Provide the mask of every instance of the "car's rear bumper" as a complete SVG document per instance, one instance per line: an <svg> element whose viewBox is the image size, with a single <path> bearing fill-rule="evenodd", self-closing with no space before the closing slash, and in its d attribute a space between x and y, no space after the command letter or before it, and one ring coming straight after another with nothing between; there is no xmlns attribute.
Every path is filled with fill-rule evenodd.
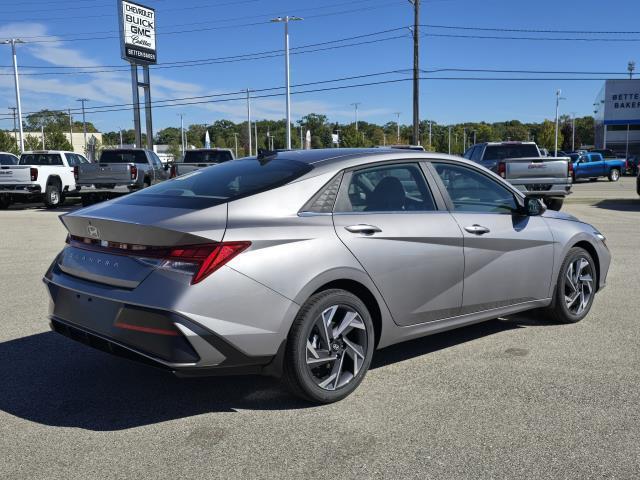
<svg viewBox="0 0 640 480"><path fill-rule="evenodd" d="M113 187L105 187L100 185L88 184L79 184L82 188L81 195L100 194L105 194L115 196L125 195L134 191L138 190L143 187L134 182L132 183L122 184L116 185Z"/></svg>
<svg viewBox="0 0 640 480"><path fill-rule="evenodd" d="M0 194L23 195L34 195L43 193L39 184L0 184Z"/></svg>
<svg viewBox="0 0 640 480"><path fill-rule="evenodd" d="M543 179L537 179L533 181L526 181L516 180L510 181L514 187L526 195L530 196L551 197L564 197L571 194L572 183L552 183Z"/></svg>
<svg viewBox="0 0 640 480"><path fill-rule="evenodd" d="M290 325L299 307L295 303L226 266L207 279L215 281L194 285L175 281L165 272L153 273L135 289L119 288L83 279L64 273L54 262L44 279L51 298L49 319L53 330L75 340L107 352L157 366L183 376L252 373L279 373L274 362L282 348ZM199 287L205 287L206 291L195 292ZM256 300L255 304L245 300L249 298Z"/></svg>

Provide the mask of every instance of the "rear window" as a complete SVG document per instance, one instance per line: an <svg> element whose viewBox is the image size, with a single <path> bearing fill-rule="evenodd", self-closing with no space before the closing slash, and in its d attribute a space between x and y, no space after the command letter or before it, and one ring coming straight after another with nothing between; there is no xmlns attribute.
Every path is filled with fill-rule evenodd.
<svg viewBox="0 0 640 480"><path fill-rule="evenodd" d="M60 154L41 153L32 153L28 154L22 154L20 158L19 164L23 165L54 166L63 165L62 159Z"/></svg>
<svg viewBox="0 0 640 480"><path fill-rule="evenodd" d="M136 150L127 151L119 150L104 150L100 157L99 163L148 163L144 151Z"/></svg>
<svg viewBox="0 0 640 480"><path fill-rule="evenodd" d="M232 154L228 151L187 151L184 156L183 163L222 163L227 161L232 160Z"/></svg>
<svg viewBox="0 0 640 480"><path fill-rule="evenodd" d="M298 178L310 171L312 167L305 163L292 160L278 159L261 163L254 159L248 159L228 162L198 170L193 172L158 184L122 198L118 202L142 205L150 204L158 206L164 206L182 208L203 208L227 202L281 186Z"/></svg>
<svg viewBox="0 0 640 480"><path fill-rule="evenodd" d="M17 162L17 158L12 155L4 154L0 154L0 165L15 165Z"/></svg>
<svg viewBox="0 0 640 480"><path fill-rule="evenodd" d="M487 145L483 158L483 160L501 160L511 158L517 158L538 157L540 156L536 146L532 144L516 144L514 145Z"/></svg>

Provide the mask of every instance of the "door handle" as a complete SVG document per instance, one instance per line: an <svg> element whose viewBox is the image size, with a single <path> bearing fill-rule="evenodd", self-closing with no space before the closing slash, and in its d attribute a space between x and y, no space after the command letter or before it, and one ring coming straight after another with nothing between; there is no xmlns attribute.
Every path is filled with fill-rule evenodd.
<svg viewBox="0 0 640 480"><path fill-rule="evenodd" d="M490 229L486 227L477 224L473 224L475 225L464 227L464 228L467 232L478 235L482 235L490 232Z"/></svg>
<svg viewBox="0 0 640 480"><path fill-rule="evenodd" d="M368 235L371 235L378 232L383 232L380 228L376 226L364 224L357 224L359 225L354 225L343 227L348 231L352 233L360 233Z"/></svg>

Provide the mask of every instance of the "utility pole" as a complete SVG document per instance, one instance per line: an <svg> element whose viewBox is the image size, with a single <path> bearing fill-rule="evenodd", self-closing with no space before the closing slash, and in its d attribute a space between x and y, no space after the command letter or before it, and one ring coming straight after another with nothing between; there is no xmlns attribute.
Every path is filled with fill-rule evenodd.
<svg viewBox="0 0 640 480"><path fill-rule="evenodd" d="M87 149L87 130L86 126L85 107L85 103L89 100L85 98L82 98L77 100L77 101L81 102L82 108L83 127L84 143L84 151L86 155Z"/></svg>
<svg viewBox="0 0 640 480"><path fill-rule="evenodd" d="M284 23L285 43L285 72L286 94L286 148L291 150L291 119L290 96L290 73L289 50L289 36L288 25L290 21L299 21L304 20L300 17L292 16L287 16L283 17L278 17L271 20L271 22L278 23Z"/></svg>
<svg viewBox="0 0 640 480"><path fill-rule="evenodd" d="M42 125L41 128L41 134L42 150L45 150L45 140L44 129L44 125Z"/></svg>
<svg viewBox="0 0 640 480"><path fill-rule="evenodd" d="M258 135L257 122L254 122L254 134L255 132L254 138L255 146L255 150L256 156L258 153Z"/></svg>
<svg viewBox="0 0 640 480"><path fill-rule="evenodd" d="M419 119L419 38L419 18L420 0L409 0L414 7L414 24L412 34L413 32L413 144L418 145L420 144Z"/></svg>
<svg viewBox="0 0 640 480"><path fill-rule="evenodd" d="M17 65L16 44L24 43L22 40L13 38L13 39L6 40L0 43L6 44L10 44L12 47L12 51L14 74L14 82L16 99L16 103L18 115L18 123L20 135L19 142L19 146L21 154L24 150L24 135L22 121L22 112L20 94L18 69Z"/></svg>
<svg viewBox="0 0 640 480"><path fill-rule="evenodd" d="M429 133L428 137L429 141L429 148L431 151L432 145L432 121L429 121Z"/></svg>
<svg viewBox="0 0 640 480"><path fill-rule="evenodd" d="M68 109L69 123L69 135L70 135L69 140L71 147L72 152L74 150L73 145L73 123L72 118L71 109Z"/></svg>
<svg viewBox="0 0 640 480"><path fill-rule="evenodd" d="M247 87L246 91L247 113L247 118L248 138L249 152L249 156L252 156L252 132L251 116L250 95L250 91ZM257 154L257 147L256 152Z"/></svg>
<svg viewBox="0 0 640 480"><path fill-rule="evenodd" d="M561 97L561 91L559 88L556 93L556 102L555 125L555 145L554 156L557 157L558 147L559 122L559 104L560 100L564 100L567 98Z"/></svg>
<svg viewBox="0 0 640 480"><path fill-rule="evenodd" d="M575 114L576 113L572 112L572 151L575 151Z"/></svg>
<svg viewBox="0 0 640 480"><path fill-rule="evenodd" d="M238 158L238 133L236 132L233 133L234 138L235 148L235 157Z"/></svg>
<svg viewBox="0 0 640 480"><path fill-rule="evenodd" d="M123 138L122 129L120 126L119 130L120 146L120 148L123 148Z"/></svg>
<svg viewBox="0 0 640 480"><path fill-rule="evenodd" d="M451 154L451 126L449 126L448 129L448 153Z"/></svg>
<svg viewBox="0 0 640 480"><path fill-rule="evenodd" d="M466 131L466 127L464 127L463 130L463 147L462 152L464 153L466 150L466 137L467 139Z"/></svg>
<svg viewBox="0 0 640 480"><path fill-rule="evenodd" d="M400 127L399 120L401 113L402 112L395 112L395 114L397 118L396 125L397 123L397 142L399 145L400 141Z"/></svg>
<svg viewBox="0 0 640 480"><path fill-rule="evenodd" d="M361 105L361 102L354 102L356 103L352 103L351 106L354 106L355 110L355 125L356 133L358 130L358 106Z"/></svg>

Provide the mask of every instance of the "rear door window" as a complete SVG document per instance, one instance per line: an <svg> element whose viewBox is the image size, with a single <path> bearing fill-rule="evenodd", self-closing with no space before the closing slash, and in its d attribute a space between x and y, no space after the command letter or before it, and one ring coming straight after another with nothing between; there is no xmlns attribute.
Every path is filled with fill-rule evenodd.
<svg viewBox="0 0 640 480"><path fill-rule="evenodd" d="M480 161L482 158L483 147L482 146L477 146L472 154L471 159L473 161Z"/></svg>
<svg viewBox="0 0 640 480"><path fill-rule="evenodd" d="M16 165L17 163L17 158L12 155L6 154L0 154L0 165Z"/></svg>
<svg viewBox="0 0 640 480"><path fill-rule="evenodd" d="M27 153L21 155L19 163L21 165L27 165L50 166L57 166L64 165L60 154L56 153Z"/></svg>
<svg viewBox="0 0 640 480"><path fill-rule="evenodd" d="M485 150L484 160L501 160L511 158L516 158L539 157L539 153L537 147L533 144L515 144L513 145L488 145Z"/></svg>
<svg viewBox="0 0 640 480"><path fill-rule="evenodd" d="M141 150L104 150L101 155L99 163L133 163L144 164L148 163L146 157L145 152Z"/></svg>
<svg viewBox="0 0 640 480"><path fill-rule="evenodd" d="M215 151L198 150L194 151L186 151L184 158L184 163L222 163L227 161L232 160L232 154L228 151Z"/></svg>

